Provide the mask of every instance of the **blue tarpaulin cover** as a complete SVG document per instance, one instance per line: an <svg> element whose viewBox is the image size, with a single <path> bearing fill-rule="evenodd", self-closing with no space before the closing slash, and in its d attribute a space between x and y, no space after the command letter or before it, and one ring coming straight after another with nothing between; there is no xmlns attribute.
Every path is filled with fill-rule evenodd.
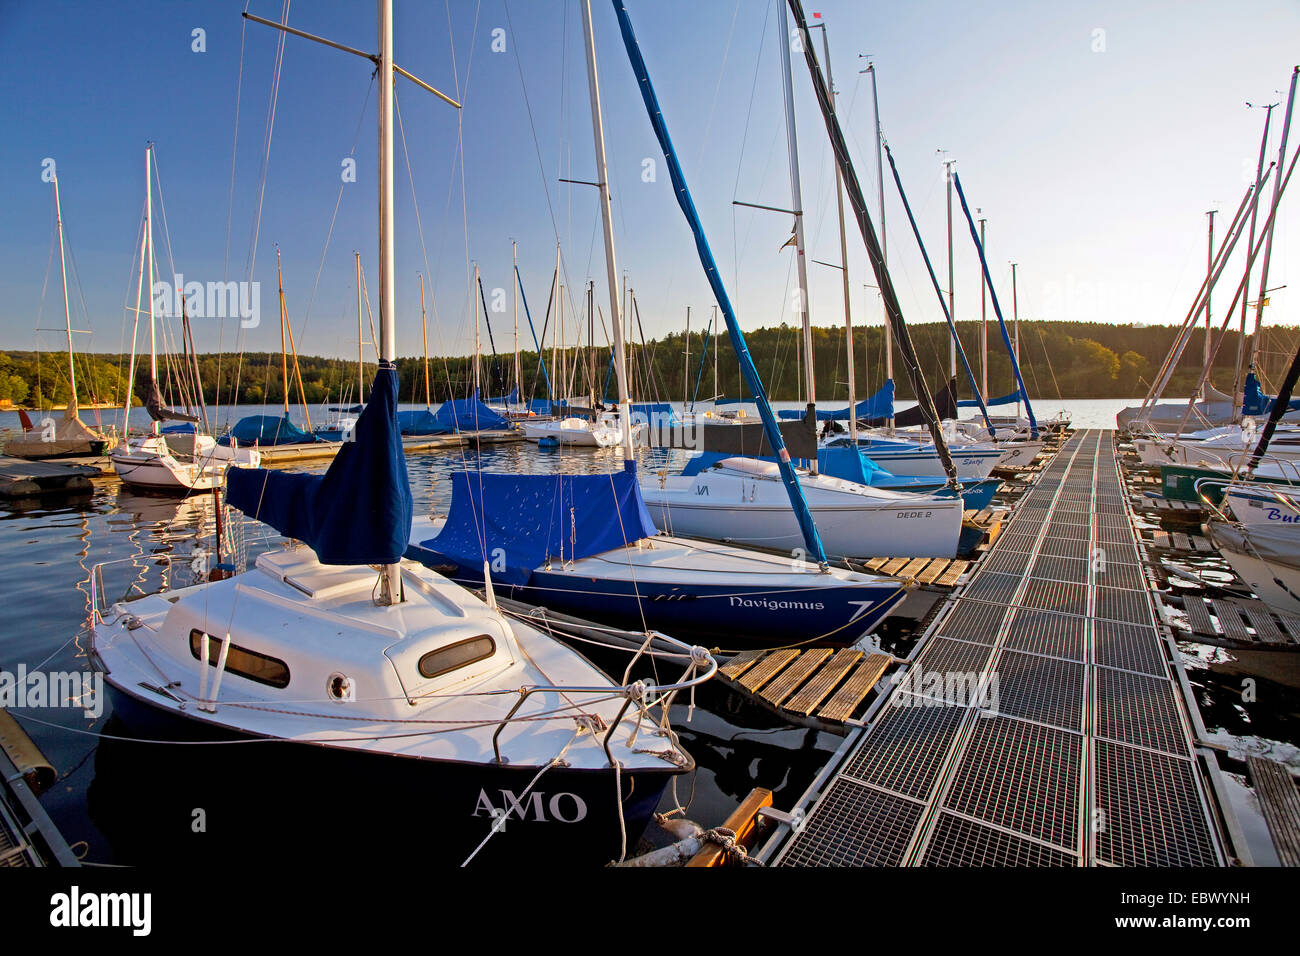
<svg viewBox="0 0 1300 956"><path fill-rule="evenodd" d="M409 543L413 504L396 417L397 371L393 366L381 366L375 376L372 394L354 429L352 442L345 442L323 476L232 467L226 474L229 504L289 537L306 542L323 564L393 564L401 558Z"/></svg>
<svg viewBox="0 0 1300 956"><path fill-rule="evenodd" d="M856 418L861 419L894 418L894 382L890 380L873 395L856 404ZM837 420L848 420L850 416L850 407L836 410L817 410L817 421ZM778 415L785 420L798 420L803 418L805 413L801 410L781 410Z"/></svg>
<svg viewBox="0 0 1300 956"><path fill-rule="evenodd" d="M476 398L450 400L442 404L432 417L444 426L444 431L506 430L511 427L510 421L493 410Z"/></svg>
<svg viewBox="0 0 1300 956"><path fill-rule="evenodd" d="M1003 396L987 399L984 404L988 407L999 406L1013 404L1021 400L1021 396L1018 390ZM979 407L979 400L962 400L957 403L959 407Z"/></svg>
<svg viewBox="0 0 1300 956"><path fill-rule="evenodd" d="M481 573L483 562L504 558L505 570L493 563L492 579L515 585L526 584L534 571L552 558L579 559L619 548L658 533L644 503L634 470L595 475L523 475L469 472L453 472L451 505L445 528L435 537L419 544L436 553L472 573Z"/></svg>
<svg viewBox="0 0 1300 956"><path fill-rule="evenodd" d="M313 434L303 431L290 421L288 416L255 415L242 418L228 432L216 441L220 445L229 446L233 437L241 447L255 446L271 446L304 443L313 443L318 440Z"/></svg>
<svg viewBox="0 0 1300 956"><path fill-rule="evenodd" d="M645 423L655 426L680 424L672 405L668 403L633 403L630 407L631 419L634 424Z"/></svg>
<svg viewBox="0 0 1300 956"><path fill-rule="evenodd" d="M488 402L491 405L508 405L518 402L518 387L516 386L510 393L504 396L493 397L489 397Z"/></svg>
<svg viewBox="0 0 1300 956"><path fill-rule="evenodd" d="M417 436L443 434L454 430L441 421L431 412L427 409L401 411L397 413L399 428L402 435L407 436Z"/></svg>

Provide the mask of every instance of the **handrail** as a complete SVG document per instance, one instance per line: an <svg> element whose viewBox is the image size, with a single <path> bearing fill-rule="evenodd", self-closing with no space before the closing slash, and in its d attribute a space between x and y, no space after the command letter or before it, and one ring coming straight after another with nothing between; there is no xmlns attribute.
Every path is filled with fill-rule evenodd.
<svg viewBox="0 0 1300 956"><path fill-rule="evenodd" d="M103 611L107 609L107 605L101 607L100 602L103 592L102 568L108 565L145 560L165 560L169 569L177 556L169 553L159 553L150 555L132 555L100 562L93 565L90 572L91 600L91 607L92 615L104 619Z"/></svg>

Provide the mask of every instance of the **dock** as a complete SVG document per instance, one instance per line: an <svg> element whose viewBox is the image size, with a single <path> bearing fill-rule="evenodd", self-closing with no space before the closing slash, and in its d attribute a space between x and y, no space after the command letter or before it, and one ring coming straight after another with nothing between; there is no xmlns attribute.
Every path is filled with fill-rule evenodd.
<svg viewBox="0 0 1300 956"><path fill-rule="evenodd" d="M1017 503L992 545L937 614L885 692L879 694L792 812L774 816L781 823L755 856L767 865L1219 866L1249 857L1240 840L1231 840L1236 818L1216 797L1222 784L1212 751L1197 742L1204 734L1179 657L1150 593L1133 505L1121 478L1111 431L1093 430L1072 435Z"/></svg>
<svg viewBox="0 0 1300 956"><path fill-rule="evenodd" d="M95 465L55 460L30 460L7 456L0 456L0 498L14 499L53 495L90 494L93 490L92 478L101 476L102 470Z"/></svg>

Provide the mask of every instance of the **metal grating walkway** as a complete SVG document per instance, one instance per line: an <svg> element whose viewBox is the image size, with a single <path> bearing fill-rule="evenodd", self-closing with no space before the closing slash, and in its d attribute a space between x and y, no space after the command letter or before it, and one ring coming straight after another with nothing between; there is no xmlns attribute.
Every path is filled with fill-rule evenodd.
<svg viewBox="0 0 1300 956"><path fill-rule="evenodd" d="M815 786L801 830L764 850L779 865L1199 866L1223 864L1223 851L1192 746L1191 724L1153 614L1109 430L1072 435L1021 501L1002 534L926 635L903 679Z"/></svg>

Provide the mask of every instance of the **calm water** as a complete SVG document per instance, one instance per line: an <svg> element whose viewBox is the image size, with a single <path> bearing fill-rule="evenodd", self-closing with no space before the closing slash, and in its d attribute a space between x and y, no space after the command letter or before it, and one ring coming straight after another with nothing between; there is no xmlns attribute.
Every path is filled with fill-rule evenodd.
<svg viewBox="0 0 1300 956"><path fill-rule="evenodd" d="M54 506L0 509L0 590L9 613L0 622L0 669L84 670L90 569L103 561L118 561L104 569L106 597L116 599L132 588L157 589L170 561L174 582L190 582L192 561L206 552L214 529L210 497L180 500L134 494L116 482L102 481L91 496ZM273 795L330 807L329 794L296 794L292 773L283 768L257 768L231 747L167 748L98 742L95 732L122 732L107 712L93 721L72 708L15 710L61 776L43 802L70 842L85 841L88 861L122 863L202 859L211 848L188 838L189 810L221 787L222 800L243 801L257 815ZM717 826L754 785L773 788L777 807L790 808L842 740L832 735L780 726L772 716L713 685L698 692L694 716L688 724L684 705L674 715L674 724L700 768L679 782L679 793L694 820ZM1182 646L1204 719L1210 731L1238 738L1240 746L1266 748L1285 758L1300 741L1300 673L1292 655L1236 652L1189 643ZM443 506L450 489L449 472L464 467L506 471L598 471L618 467L616 451L540 452L529 443L487 449L481 456L457 451L411 454L407 460L418 514ZM1035 411L1044 419L1065 406L1077 427L1114 427L1114 413L1134 400L1047 402ZM288 851L281 835L256 832L248 834L248 853L253 860ZM279 541L261 524L243 522L249 557ZM643 454L643 467L672 467L682 453ZM0 428L16 428L17 416L0 414ZM299 470L323 471L328 461L297 466ZM1254 699L1242 692L1246 679L1256 680ZM355 850L362 839L359 833L340 844ZM242 414L276 413L276 409L244 409Z"/></svg>

